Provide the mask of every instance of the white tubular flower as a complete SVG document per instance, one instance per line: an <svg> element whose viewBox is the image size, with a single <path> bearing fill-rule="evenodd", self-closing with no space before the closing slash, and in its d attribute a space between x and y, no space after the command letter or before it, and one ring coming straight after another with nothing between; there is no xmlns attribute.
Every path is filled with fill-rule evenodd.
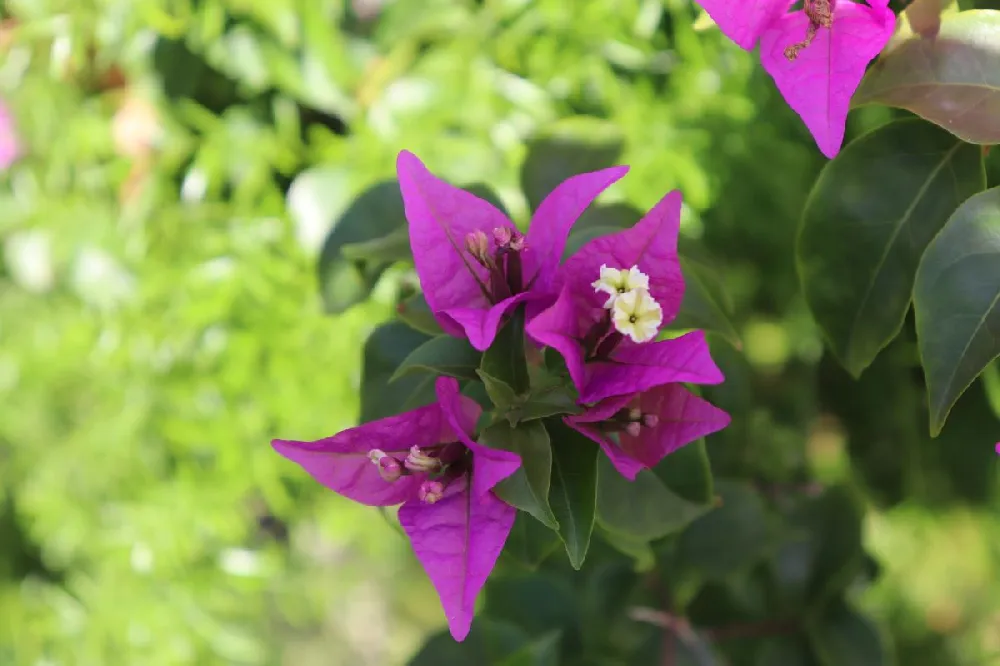
<svg viewBox="0 0 1000 666"><path fill-rule="evenodd" d="M612 311L612 319L616 330L637 343L647 342L655 338L662 322L662 309L656 300L652 298L646 289L636 289L621 295L615 300Z"/></svg>
<svg viewBox="0 0 1000 666"><path fill-rule="evenodd" d="M621 270L602 265L600 269L600 278L591 284L598 293L604 292L609 295L603 307L611 309L620 296L637 289L648 290L649 286L648 276L643 273L635 265L628 269Z"/></svg>

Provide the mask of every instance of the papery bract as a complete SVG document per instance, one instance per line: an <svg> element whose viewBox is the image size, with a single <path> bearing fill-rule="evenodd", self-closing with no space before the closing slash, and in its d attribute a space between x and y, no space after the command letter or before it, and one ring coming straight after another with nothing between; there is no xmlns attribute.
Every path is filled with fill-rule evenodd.
<svg viewBox="0 0 1000 666"><path fill-rule="evenodd" d="M511 221L493 205L436 177L411 153L403 150L397 158L397 172L405 208L415 265L427 303L444 331L456 337L467 337L474 348L482 351L489 347L504 316L519 303L548 296L571 226L588 205L605 189L627 171L627 167L617 167L576 176L560 184L541 204L532 219L526 237L521 235Z"/></svg>
<svg viewBox="0 0 1000 666"><path fill-rule="evenodd" d="M863 78L867 65L882 51L894 32L895 16L887 6L887 0L873 0L867 5L845 0L831 0L832 23L829 28L819 27L809 44L799 49L793 60L786 56L786 50L804 43L812 21L805 11L796 11L775 19L760 35L760 55L762 66L770 74L789 106L799 114L825 156L832 159L841 148L851 98Z"/></svg>
<svg viewBox="0 0 1000 666"><path fill-rule="evenodd" d="M493 449L477 444L470 438L481 410L473 400L459 393L457 380L443 376L436 381L437 403L343 431L335 436L314 441L273 440L272 445L278 453L302 466L315 480L345 497L372 506L402 505L399 511L400 522L441 599L453 638L463 640L470 630L476 598L494 565L513 525L517 509L499 500L489 489L518 469L521 459L514 453ZM384 478L386 458L391 456L397 463Z"/></svg>
<svg viewBox="0 0 1000 666"><path fill-rule="evenodd" d="M619 473L633 481L640 470L654 467L667 455L687 444L726 427L731 420L728 414L692 393L678 384L664 384L642 392L606 398L581 414L564 417L564 421L571 427L599 444Z"/></svg>
<svg viewBox="0 0 1000 666"><path fill-rule="evenodd" d="M705 10L717 25L723 34L745 50L751 50L770 23L779 17L794 3L787 0L748 0L744 3L737 0L697 0L698 4Z"/></svg>
<svg viewBox="0 0 1000 666"><path fill-rule="evenodd" d="M558 273L562 288L554 304L533 318L526 327L527 334L538 344L551 347L562 355L582 402L592 402L611 396L637 392L667 382L719 383L724 378L711 358L703 334L694 332L677 339L639 344L611 330L612 323L605 293L593 287L603 265L625 270L634 266L648 277L648 293L660 304L664 324L674 319L683 297L684 285L676 250L681 204L680 194L676 191L668 194L633 228L591 240L566 262ZM602 326L608 327L598 337L593 333Z"/></svg>

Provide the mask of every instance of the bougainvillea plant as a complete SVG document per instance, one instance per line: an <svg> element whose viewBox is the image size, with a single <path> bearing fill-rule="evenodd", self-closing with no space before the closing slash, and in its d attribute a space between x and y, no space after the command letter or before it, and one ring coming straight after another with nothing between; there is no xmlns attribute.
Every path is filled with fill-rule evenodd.
<svg viewBox="0 0 1000 666"><path fill-rule="evenodd" d="M544 430L550 443L561 434L570 441L553 443L585 456L592 439L629 481L681 447L729 425L729 415L684 388L683 383L712 384L723 380L701 331L661 340L662 326L674 318L684 293L684 281L676 253L682 196L672 191L632 228L587 242L565 262L561 260L572 225L593 199L628 170L624 166L580 175L562 182L540 205L524 235L491 203L437 178L411 153L401 152L397 166L415 266L429 308L447 335L484 353L478 376L461 384L455 377L437 377L434 403L368 423L315 442L274 440L277 452L302 466L316 481L345 497L372 506L399 506L399 521L439 595L453 637L461 642L469 632L477 597L509 536L518 509L551 513L548 498L535 494L529 506L495 488L520 470L532 485L551 488L551 453L515 444ZM501 420L509 425L506 450L483 433ZM548 347L565 359L560 369L547 368L544 359ZM485 396L486 418L473 396ZM547 400L556 393L566 398L560 405ZM508 328L513 335L497 336L499 328ZM550 427L557 418L569 428Z"/></svg>

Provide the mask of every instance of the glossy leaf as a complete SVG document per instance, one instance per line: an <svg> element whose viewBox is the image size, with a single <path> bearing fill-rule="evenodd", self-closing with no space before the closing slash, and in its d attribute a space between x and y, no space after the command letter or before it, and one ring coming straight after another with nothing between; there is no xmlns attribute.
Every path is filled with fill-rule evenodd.
<svg viewBox="0 0 1000 666"><path fill-rule="evenodd" d="M517 309L498 332L492 344L483 354L480 368L482 372L510 387L515 394L523 393L528 389L529 383L524 347L524 316L522 307Z"/></svg>
<svg viewBox="0 0 1000 666"><path fill-rule="evenodd" d="M317 266L321 292L327 312L338 313L366 298L382 273L394 259L369 257L354 259L344 256L343 249L350 244L379 242L383 239L407 227L398 183L393 180L381 182L367 189L336 219L324 243ZM311 187L321 188L325 187L323 179L307 180Z"/></svg>
<svg viewBox="0 0 1000 666"><path fill-rule="evenodd" d="M565 546L571 564L576 570L582 567L588 550L595 521L598 447L593 442L557 421L552 421L547 424L551 438L553 461L551 486L549 499L552 510L559 524L559 534Z"/></svg>
<svg viewBox="0 0 1000 666"><path fill-rule="evenodd" d="M853 99L854 106L875 103L906 109L942 127L967 142L981 144L1000 143L1000 85L1000 10L972 10L943 15L936 38L928 39L917 34L902 32L892 41L866 76Z"/></svg>
<svg viewBox="0 0 1000 666"><path fill-rule="evenodd" d="M596 533L608 544L621 553L633 558L635 571L646 572L654 569L656 561L655 554L649 540L622 533L615 531L602 522L600 513L598 513L595 529Z"/></svg>
<svg viewBox="0 0 1000 666"><path fill-rule="evenodd" d="M547 558L559 548L561 540L554 531L546 527L528 513L519 511L502 555L507 561L515 563L529 570L534 570Z"/></svg>
<svg viewBox="0 0 1000 666"><path fill-rule="evenodd" d="M700 439L674 451L651 470L669 489L687 501L702 504L707 504L713 501L714 493L712 474L704 439Z"/></svg>
<svg viewBox="0 0 1000 666"><path fill-rule="evenodd" d="M562 119L545 128L527 144L527 155L521 169L521 187L527 198L531 209L535 210L548 193L568 177L578 174L597 170L615 165L624 147L624 138L619 128L614 124L588 116L579 116Z"/></svg>
<svg viewBox="0 0 1000 666"><path fill-rule="evenodd" d="M441 335L443 331L433 315L422 293L416 293L399 302L396 308L396 313L398 318L412 328L431 336Z"/></svg>
<svg viewBox="0 0 1000 666"><path fill-rule="evenodd" d="M721 498L721 505L695 521L680 535L676 556L684 567L700 572L706 578L721 579L737 572L746 570L765 557L773 545L773 530L765 507L758 493L746 484L728 480L717 482L717 490Z"/></svg>
<svg viewBox="0 0 1000 666"><path fill-rule="evenodd" d="M550 478L552 471L552 453L548 434L541 422L537 421L522 424L515 428L505 421L499 421L482 432L480 442L488 446L518 453L521 459L521 467L511 476L500 482L494 490L498 497L515 507L530 514L551 529L558 529L559 525L549 505Z"/></svg>
<svg viewBox="0 0 1000 666"><path fill-rule="evenodd" d="M372 262L377 263L403 260L412 258L408 230L403 226L382 237L360 242L349 243L342 246L341 251L342 256L349 260L359 262Z"/></svg>
<svg viewBox="0 0 1000 666"><path fill-rule="evenodd" d="M811 644L823 666L842 666L846 664L853 666L890 666L893 662L889 647L883 640L873 621L851 608L841 601L833 604L821 615L810 623L809 634Z"/></svg>
<svg viewBox="0 0 1000 666"><path fill-rule="evenodd" d="M518 404L519 399L513 388L509 384L502 380L489 374L481 369L477 369L476 372L480 380L483 384L491 402L500 412L505 413L514 405Z"/></svg>
<svg viewBox="0 0 1000 666"><path fill-rule="evenodd" d="M797 249L800 279L809 306L835 356L856 378L898 333L908 310L918 262L928 244L963 200L985 188L985 178L979 149L959 141L943 130L915 118L887 124L849 144L836 159L827 164L816 183L805 208Z"/></svg>
<svg viewBox="0 0 1000 666"><path fill-rule="evenodd" d="M606 456L601 456L598 465L597 515L601 523L611 531L642 540L650 541L678 531L709 510L708 506L691 503L675 494L650 470L641 470L633 481L629 481L619 474Z"/></svg>
<svg viewBox="0 0 1000 666"><path fill-rule="evenodd" d="M499 662L499 666L558 666L559 660L559 644L561 636L560 631L553 631L535 639L510 656Z"/></svg>
<svg viewBox="0 0 1000 666"><path fill-rule="evenodd" d="M455 642L447 632L441 632L430 638L416 655L408 662L408 666L469 666L469 664L482 664L486 666L498 663L515 653L529 643L529 638L523 630L509 623L478 617L474 620L470 633L462 643Z"/></svg>
<svg viewBox="0 0 1000 666"><path fill-rule="evenodd" d="M411 352L398 367L389 381L394 382L403 377L413 373L423 373L427 372L437 375L445 375L463 379L477 379L476 371L481 359L481 354L470 345L467 340L457 338L447 335L439 335L429 340Z"/></svg>
<svg viewBox="0 0 1000 666"><path fill-rule="evenodd" d="M429 340L427 336L398 322L391 322L377 328L365 343L363 353L364 363L360 394L361 400L360 422L366 422L396 414L421 404L428 404L434 401L433 376L410 375L392 383L388 382L399 366L410 353Z"/></svg>
<svg viewBox="0 0 1000 666"><path fill-rule="evenodd" d="M685 292L680 308L675 318L670 324L671 329L700 329L718 334L736 348L741 348L741 339L731 320L732 306L718 279L716 270L702 263L683 256L680 260L685 283Z"/></svg>
<svg viewBox="0 0 1000 666"><path fill-rule="evenodd" d="M982 371L1000 355L1000 188L994 188L968 199L952 216L945 227L929 246L919 266L914 291L914 300L918 341L926 379L930 411L931 435L938 435L954 403Z"/></svg>
<svg viewBox="0 0 1000 666"><path fill-rule="evenodd" d="M837 486L827 489L817 497L805 500L796 513L795 523L804 535L808 535L811 555L806 593L808 601L814 605L821 605L846 587L860 569L864 554L862 543L862 524L864 509L856 495L846 487Z"/></svg>

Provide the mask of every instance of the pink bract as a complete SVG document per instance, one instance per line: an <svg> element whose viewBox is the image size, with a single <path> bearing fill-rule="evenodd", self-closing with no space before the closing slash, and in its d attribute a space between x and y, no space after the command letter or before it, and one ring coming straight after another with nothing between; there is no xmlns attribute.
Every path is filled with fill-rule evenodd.
<svg viewBox="0 0 1000 666"><path fill-rule="evenodd" d="M895 30L895 16L884 1L875 0L867 5L845 0L832 0L832 27L819 29L813 41L791 60L784 54L787 48L805 39L810 21L803 10L779 17L760 35L760 56L762 65L772 78L790 107L797 112L812 134L824 155L831 159L837 155L842 145L851 98L862 80L868 65L883 49Z"/></svg>
<svg viewBox="0 0 1000 666"><path fill-rule="evenodd" d="M473 442L470 437L481 409L475 402L459 393L456 379L443 377L436 381L438 403L342 431L339 435L315 441L273 440L275 451L298 464L318 482L345 497L374 507L401 504L398 519L439 595L454 639L461 641L469 634L476 598L493 568L513 525L517 510L499 499L489 490L498 482L516 472L521 460L515 453L491 449ZM407 471L392 482L383 478L370 456L373 449L402 463L413 446L448 456L448 463L439 476ZM437 501L422 501L421 488L429 483L444 486Z"/></svg>
<svg viewBox="0 0 1000 666"><path fill-rule="evenodd" d="M492 240L498 230L516 238L521 237L513 223L493 205L434 176L414 154L402 150L397 159L397 172L405 208L415 266L427 303L444 331L456 337L467 337L474 348L483 351L489 347L504 316L520 303L550 296L553 281L571 226L591 202L606 188L625 174L627 167L617 167L579 175L564 181L542 202L531 221L522 250L518 250L517 289L501 298L487 288L496 280L485 267L477 262L467 247L467 239L479 233Z"/></svg>

